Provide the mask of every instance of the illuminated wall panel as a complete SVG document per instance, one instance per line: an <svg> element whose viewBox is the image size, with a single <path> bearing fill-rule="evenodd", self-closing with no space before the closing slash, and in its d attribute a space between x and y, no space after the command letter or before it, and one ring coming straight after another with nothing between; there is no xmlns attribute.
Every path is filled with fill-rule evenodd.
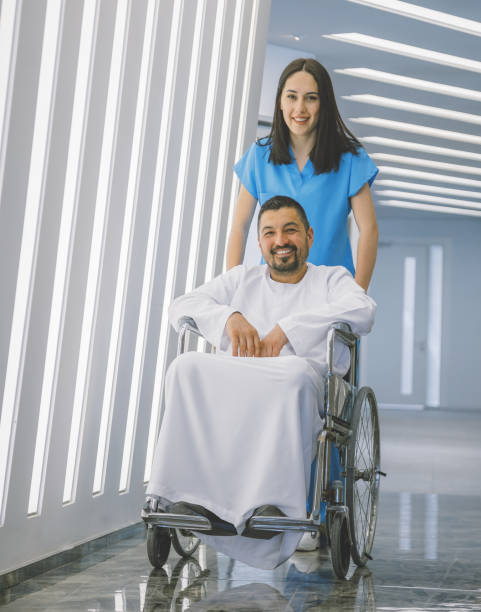
<svg viewBox="0 0 481 612"><path fill-rule="evenodd" d="M0 417L0 574L92 538L136 522L162 413L163 378L175 351L166 316L168 304L175 296L221 270L227 232L237 185L232 179L232 163L255 137L270 3L257 0L118 0L83 0L39 0L27 6L19 0L3 0L0 19L0 239L4 264L1 268L0 386L2 411Z"/></svg>
<svg viewBox="0 0 481 612"><path fill-rule="evenodd" d="M52 123L52 112L57 76L57 62L59 38L63 14L63 7L60 0L51 0L46 9L39 73L31 147L30 163L26 189L24 221L21 236L20 256L18 264L17 279L4 386L0 425L0 519L3 519L9 477L11 453L15 436L15 425L23 376L26 342L25 338L31 306L32 285L35 274L39 228L44 203L46 172Z"/></svg>

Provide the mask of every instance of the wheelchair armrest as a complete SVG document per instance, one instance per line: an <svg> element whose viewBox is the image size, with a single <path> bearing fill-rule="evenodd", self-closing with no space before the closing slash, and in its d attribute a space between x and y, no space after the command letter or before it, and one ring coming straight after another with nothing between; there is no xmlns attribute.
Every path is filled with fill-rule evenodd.
<svg viewBox="0 0 481 612"><path fill-rule="evenodd" d="M186 317L182 317L179 321L179 335L183 329L181 328L185 328L185 331L191 331L197 334L198 335L202 336L202 335L195 322L192 318L185 316Z"/></svg>
<svg viewBox="0 0 481 612"><path fill-rule="evenodd" d="M192 318L188 317L182 317L179 322L178 343L177 356L183 353L185 349L185 339L187 332L193 333L198 336L202 338L204 337L198 328L195 322Z"/></svg>
<svg viewBox="0 0 481 612"><path fill-rule="evenodd" d="M359 335L353 333L349 324L344 322L334 322L329 328L327 337L328 357L328 376L333 375L334 359L334 347L337 340L349 348L350 354L350 367L349 371L350 377L350 383L354 386L357 382L357 351Z"/></svg>

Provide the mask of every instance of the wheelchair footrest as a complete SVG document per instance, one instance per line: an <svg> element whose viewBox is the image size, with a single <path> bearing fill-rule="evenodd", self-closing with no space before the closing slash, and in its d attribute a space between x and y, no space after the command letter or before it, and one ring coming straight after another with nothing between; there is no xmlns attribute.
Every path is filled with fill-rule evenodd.
<svg viewBox="0 0 481 612"><path fill-rule="evenodd" d="M249 521L249 529L253 530L272 531L309 531L318 532L320 525L320 523L310 519L296 519L288 517L270 516L253 516Z"/></svg>
<svg viewBox="0 0 481 612"><path fill-rule="evenodd" d="M146 524L154 525L164 527L185 529L199 531L208 531L212 529L212 525L206 517L158 512L150 512L148 513L143 511L140 516Z"/></svg>

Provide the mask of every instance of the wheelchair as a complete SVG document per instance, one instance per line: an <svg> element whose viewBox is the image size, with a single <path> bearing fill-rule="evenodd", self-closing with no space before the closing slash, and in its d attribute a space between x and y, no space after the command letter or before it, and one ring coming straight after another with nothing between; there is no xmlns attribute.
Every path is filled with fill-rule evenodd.
<svg viewBox="0 0 481 612"><path fill-rule="evenodd" d="M329 544L334 574L343 580L348 572L351 558L357 566L363 567L371 558L377 520L380 477L385 475L380 468L380 436L377 403L374 393L370 387L358 388L358 355L359 337L352 332L348 324L338 322L331 325L328 332L328 370L326 378L324 406L318 406L323 426L317 437L316 455L312 467L310 493L308 503L309 517L304 519L279 516L253 516L248 522L250 530L266 532L293 531L319 533ZM188 557L196 551L200 542L194 532L211 531L211 521L205 516L190 516L159 511L154 498L148 498L140 514L147 527L147 551L150 564L159 569L165 564L172 544L179 556ZM334 373L335 346L338 341L349 349L350 365L346 376L342 377ZM193 319L183 318L179 330L177 356L184 352L188 335L202 336Z"/></svg>

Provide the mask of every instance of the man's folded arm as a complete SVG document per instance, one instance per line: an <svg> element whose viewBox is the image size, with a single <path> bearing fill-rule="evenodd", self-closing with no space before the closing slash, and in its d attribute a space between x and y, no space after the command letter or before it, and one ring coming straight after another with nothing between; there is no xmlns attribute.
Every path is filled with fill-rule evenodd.
<svg viewBox="0 0 481 612"><path fill-rule="evenodd" d="M278 323L286 335L296 354L305 357L309 357L318 352L321 345L326 339L329 327L333 322L340 321L348 323L351 327L353 332L362 335L369 333L373 325L376 309L376 304L354 280L351 274L341 267L335 267L330 273L328 280L328 303L317 305L313 304L312 309L282 318Z"/></svg>
<svg viewBox="0 0 481 612"><path fill-rule="evenodd" d="M241 265L236 267L204 284L193 291L175 299L169 309L169 321L176 331L179 331L179 322L184 317L192 318L202 334L211 344L220 347L223 340L228 339L225 333L225 325L227 320L236 309L230 305L235 292L245 273L245 267Z"/></svg>

